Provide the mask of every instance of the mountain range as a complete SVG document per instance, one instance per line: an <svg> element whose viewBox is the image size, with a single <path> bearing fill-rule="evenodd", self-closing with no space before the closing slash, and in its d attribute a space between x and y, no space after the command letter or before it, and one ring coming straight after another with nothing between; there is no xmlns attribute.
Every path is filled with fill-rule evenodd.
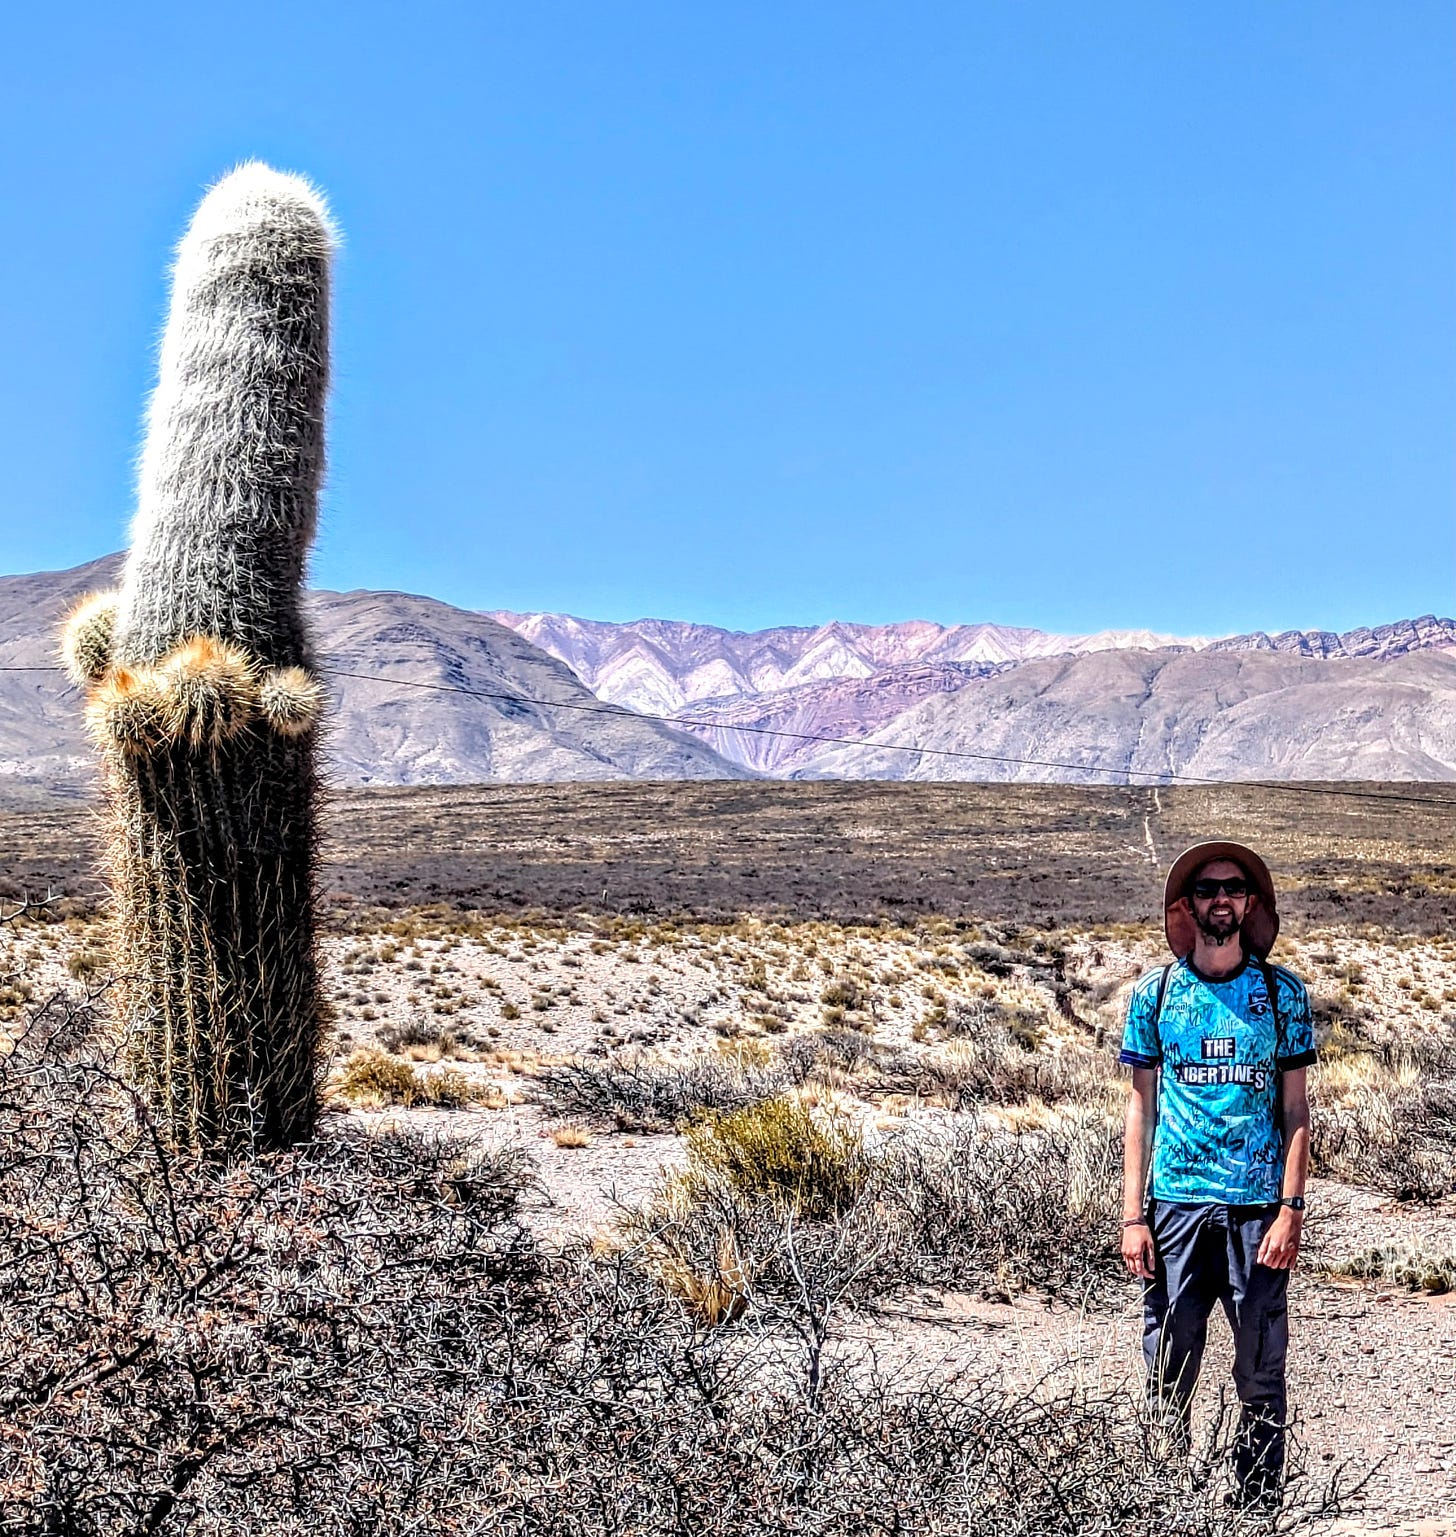
<svg viewBox="0 0 1456 1537"><path fill-rule="evenodd" d="M818 627L780 627L746 633L674 620L645 619L620 623L585 620L568 615L495 611L489 615L567 664L599 697L647 713L673 713L695 702L775 692L834 678L869 678L902 665L967 664L978 666L1017 663L1035 658L1108 649L1202 645L1144 631L1071 636L985 623L946 626L924 621L872 626L835 621Z"/></svg>
<svg viewBox="0 0 1456 1537"><path fill-rule="evenodd" d="M666 619L617 624L546 613L472 612L404 592L313 592L308 599L333 704L326 742L332 780L345 785L693 777L1124 780L1171 773L1213 778L1456 779L1456 621L1431 616L1348 632L1294 631L1203 639L1118 631L1076 637L988 624L833 624L739 632ZM57 622L82 593L115 585L122 557L110 556L67 572L0 577L0 782L77 794L94 773L75 689L45 667L54 662Z"/></svg>
<svg viewBox="0 0 1456 1537"><path fill-rule="evenodd" d="M1312 779L1441 780L1456 778L1456 652L1426 649L1389 657L1330 660L1264 650L1210 652L1121 651L1031 662L1006 674L919 702L877 733L875 742L902 746L825 747L793 777L1025 780L1147 783L1164 774L1217 779L1302 780Z"/></svg>
<svg viewBox="0 0 1456 1537"><path fill-rule="evenodd" d="M614 625L556 614L493 615L563 661L603 698L673 717L730 760L766 774L795 777L1111 779L1076 767L1087 762L1152 772L1187 772L1214 777L1445 778L1456 764L1456 745L1437 706L1419 743L1402 739L1392 694L1405 657L1456 654L1456 621L1430 616L1341 633L1321 631L1256 632L1210 640L1122 630L1074 637L988 624L943 626L918 621L875 627L846 624L740 632L656 619ZM840 746L816 738L936 745L948 757ZM1225 735L1235 703L1237 720L1264 720L1268 737L1251 753L1248 742ZM1330 694L1363 699L1359 720L1336 708L1341 731L1322 728ZM1282 664L1295 658L1335 663L1366 661L1377 669L1367 678L1354 666L1294 671ZM1188 717L1207 721L1194 770ZM1438 663L1425 682L1442 699L1446 675ZM1042 759L1015 770L1000 758ZM1121 684L1135 676L1146 682L1126 694ZM1229 656L1250 659L1231 668Z"/></svg>

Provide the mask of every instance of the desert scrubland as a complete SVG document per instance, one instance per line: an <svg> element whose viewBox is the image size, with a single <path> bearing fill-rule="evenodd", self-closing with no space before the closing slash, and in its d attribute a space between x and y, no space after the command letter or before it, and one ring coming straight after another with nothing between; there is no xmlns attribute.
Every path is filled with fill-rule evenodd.
<svg viewBox="0 0 1456 1537"><path fill-rule="evenodd" d="M1130 985L1165 957L1158 914L1162 870L1183 845L1217 832L1261 847L1277 874L1285 925L1276 958L1306 977L1316 1009L1314 1188L1293 1305L1292 1393L1300 1458L1283 1530L1456 1531L1456 1453L1456 863L1449 852L1456 798L1431 787L1366 785L1364 799L1269 790L726 782L347 791L333 798L322 862L332 1039L319 1147L228 1174L171 1168L145 1138L103 1148L90 1136L126 1093L103 1068L109 959L91 810L36 798L0 813L0 1029L7 1042L0 1106L17 1138L1 1214L6 1300L3 1531L405 1531L1102 1533L1156 1517L1172 1532L1234 1533L1216 1443L1228 1434L1226 1329L1214 1317L1192 1475L1168 1469L1136 1421L1140 1303L1116 1260L1122 1079L1115 1059ZM28 1527L15 1512L40 1487L73 1524Z"/></svg>

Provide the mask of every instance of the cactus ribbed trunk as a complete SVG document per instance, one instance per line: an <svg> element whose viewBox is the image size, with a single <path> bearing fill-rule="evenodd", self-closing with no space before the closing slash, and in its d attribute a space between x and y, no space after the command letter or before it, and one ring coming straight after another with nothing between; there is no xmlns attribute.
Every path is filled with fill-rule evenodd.
<svg viewBox="0 0 1456 1537"><path fill-rule="evenodd" d="M114 823L109 858L117 901L116 946L127 1053L134 1077L145 1088L179 1145L281 1148L309 1135L313 1127L321 1011L314 954L313 871L315 804L308 753L291 744L254 742L246 751L225 750L202 763L187 751L163 750L143 760L107 763L108 799Z"/></svg>
<svg viewBox="0 0 1456 1537"><path fill-rule="evenodd" d="M323 1011L315 954L316 740L320 699L300 600L322 469L332 231L320 198L300 180L252 164L232 173L208 193L181 245L142 464L133 544L118 595L84 603L68 625L65 650L74 676L89 686L88 715L102 759L124 1047L132 1070L175 1143L200 1149L277 1148L308 1136L314 1124Z"/></svg>

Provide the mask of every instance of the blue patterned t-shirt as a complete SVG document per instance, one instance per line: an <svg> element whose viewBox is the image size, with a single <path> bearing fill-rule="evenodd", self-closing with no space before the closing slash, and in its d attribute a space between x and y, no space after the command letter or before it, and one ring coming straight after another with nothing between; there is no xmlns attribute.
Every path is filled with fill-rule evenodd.
<svg viewBox="0 0 1456 1537"><path fill-rule="evenodd" d="M1308 996L1302 981L1285 969L1271 966L1278 991L1278 1028L1261 967L1248 957L1238 971L1217 981L1202 977L1186 959L1172 966L1157 1022L1154 1017L1162 966L1147 973L1138 982L1130 1000L1120 1061L1138 1068L1161 1067L1152 1170L1152 1195L1166 1201L1242 1205L1271 1203L1279 1198L1285 1147L1276 1119L1279 1072L1305 1066L1315 1060Z"/></svg>

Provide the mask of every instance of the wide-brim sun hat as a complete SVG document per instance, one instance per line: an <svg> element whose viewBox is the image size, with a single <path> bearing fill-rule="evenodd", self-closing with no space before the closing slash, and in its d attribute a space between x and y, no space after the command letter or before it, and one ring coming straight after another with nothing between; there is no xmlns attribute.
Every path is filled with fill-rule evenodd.
<svg viewBox="0 0 1456 1537"><path fill-rule="evenodd" d="M1280 924L1273 881L1265 861L1247 846L1228 840L1210 840L1193 845L1178 856L1168 873L1164 894L1165 932L1170 949L1178 959L1185 959L1195 948L1198 931L1186 891L1199 868L1216 860L1231 860L1243 869L1252 889L1259 897L1259 903L1248 911L1241 932L1244 948L1266 958L1277 938Z"/></svg>

